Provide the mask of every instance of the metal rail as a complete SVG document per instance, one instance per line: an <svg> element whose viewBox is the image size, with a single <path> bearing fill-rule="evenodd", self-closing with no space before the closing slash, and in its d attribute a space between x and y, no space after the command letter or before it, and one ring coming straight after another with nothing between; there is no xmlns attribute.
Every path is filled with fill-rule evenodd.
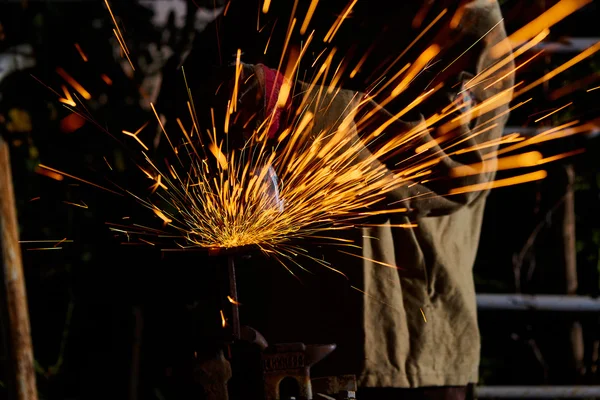
<svg viewBox="0 0 600 400"><path fill-rule="evenodd" d="M587 296L535 295L507 294L477 294L477 307L481 310L504 310L523 311L530 310L545 311L568 312L600 312L600 298L594 298Z"/></svg>
<svg viewBox="0 0 600 400"><path fill-rule="evenodd" d="M578 399L600 397L600 386L483 386L476 388L476 394L478 398L518 399L549 398L580 398Z"/></svg>

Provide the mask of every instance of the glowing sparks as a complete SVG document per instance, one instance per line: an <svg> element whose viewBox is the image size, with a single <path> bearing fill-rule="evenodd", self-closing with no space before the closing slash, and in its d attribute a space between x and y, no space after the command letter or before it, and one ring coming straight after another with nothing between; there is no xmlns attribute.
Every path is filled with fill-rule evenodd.
<svg viewBox="0 0 600 400"><path fill-rule="evenodd" d="M324 42L332 43L331 42L346 18L348 17L357 1L358 0L352 0L344 10L342 13L336 20L330 29L327 33L324 39Z"/></svg>
<svg viewBox="0 0 600 400"><path fill-rule="evenodd" d="M63 201L63 203L77 207L84 208L84 209L88 209L88 206L83 201L82 204L79 204L67 201Z"/></svg>
<svg viewBox="0 0 600 400"><path fill-rule="evenodd" d="M600 86L599 86L586 90L586 92L589 92L600 89Z"/></svg>
<svg viewBox="0 0 600 400"><path fill-rule="evenodd" d="M516 97L528 91L553 78L563 72L594 54L600 50L600 41L599 41L568 61L543 76L522 89L515 93L515 97Z"/></svg>
<svg viewBox="0 0 600 400"><path fill-rule="evenodd" d="M569 102L569 103L549 113L542 117L535 120L534 122L536 123L556 113L573 104L573 102Z"/></svg>
<svg viewBox="0 0 600 400"><path fill-rule="evenodd" d="M62 85L62 89L65 96L64 98L60 98L59 96L59 102L66 104L72 107L76 107L77 104L76 104L71 95L67 89L66 86Z"/></svg>
<svg viewBox="0 0 600 400"><path fill-rule="evenodd" d="M481 191L489 190L491 189L509 186L525 183L541 180L547 177L547 172L543 170L517 176L484 183L476 184L450 190L450 195L458 194Z"/></svg>
<svg viewBox="0 0 600 400"><path fill-rule="evenodd" d="M233 304L236 305L240 305L242 304L238 302L230 296L227 296L228 301Z"/></svg>
<svg viewBox="0 0 600 400"><path fill-rule="evenodd" d="M101 74L101 79L109 86L111 86L113 83L112 79L107 75L105 74Z"/></svg>
<svg viewBox="0 0 600 400"><path fill-rule="evenodd" d="M270 6L271 0L264 0L263 3L262 12L265 14L267 14L269 10Z"/></svg>
<svg viewBox="0 0 600 400"><path fill-rule="evenodd" d="M533 151L517 155L500 158L496 160L485 161L481 163L462 166L453 169L449 172L451 177L461 177L510 169L526 167L532 167L538 165L542 158L542 154L536 151Z"/></svg>
<svg viewBox="0 0 600 400"><path fill-rule="evenodd" d="M83 51L78 43L75 43L74 45L81 57L84 62L87 62L88 60L87 56L86 55Z"/></svg>
<svg viewBox="0 0 600 400"><path fill-rule="evenodd" d="M117 195L122 196L122 194L109 189L91 182L66 173L44 165L39 163L38 168L38 173L40 173L56 180L63 180L65 176L70 178L90 185Z"/></svg>
<svg viewBox="0 0 600 400"><path fill-rule="evenodd" d="M224 314L223 310L220 310L220 314L222 323L222 327L225 328L227 325L227 321Z"/></svg>
<svg viewBox="0 0 600 400"><path fill-rule="evenodd" d="M157 208L154 208L154 212L163 222L165 226L173 221L171 220L173 219L168 218L162 211Z"/></svg>
<svg viewBox="0 0 600 400"><path fill-rule="evenodd" d="M427 319L424 312L422 308L420 308L420 311L422 315L424 322L428 323L427 322Z"/></svg>
<svg viewBox="0 0 600 400"><path fill-rule="evenodd" d="M110 6L108 0L105 0L105 4L111 16L115 29L112 30L121 48L122 52L126 57L133 71L135 71L133 64L129 56L129 50L127 46L124 38L121 32L118 24Z"/></svg>
<svg viewBox="0 0 600 400"><path fill-rule="evenodd" d="M123 130L122 133L128 136L130 136L134 138L147 152L149 150L147 146L139 139L138 135L148 124L148 122L147 122L141 126L137 131L133 133L128 131Z"/></svg>
<svg viewBox="0 0 600 400"><path fill-rule="evenodd" d="M569 15L591 2L593 0L562 0L529 23L492 48L491 53L494 58L498 58L510 52L511 48L519 45L534 37L541 32L551 27Z"/></svg>
<svg viewBox="0 0 600 400"><path fill-rule="evenodd" d="M311 20L318 3L319 0L311 0L311 2L308 9L304 20L301 26L300 30L300 34L303 35L305 34L309 24Z"/></svg>
<svg viewBox="0 0 600 400"><path fill-rule="evenodd" d="M85 99L90 101L91 97L90 93L86 90L71 76L63 69L59 66L55 71Z"/></svg>

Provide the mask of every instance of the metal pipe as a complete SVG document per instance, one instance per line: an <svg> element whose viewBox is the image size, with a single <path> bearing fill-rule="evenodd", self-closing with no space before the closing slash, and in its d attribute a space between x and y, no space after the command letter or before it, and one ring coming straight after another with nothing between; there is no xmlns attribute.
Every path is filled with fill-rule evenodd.
<svg viewBox="0 0 600 400"><path fill-rule="evenodd" d="M589 398L600 397L600 386L484 386L476 388L476 394L478 398L526 399L543 398Z"/></svg>
<svg viewBox="0 0 600 400"><path fill-rule="evenodd" d="M18 239L18 225L10 164L8 144L0 136L0 261L2 265L2 275L4 290L2 295L6 314L6 321L3 321L10 353L10 367L8 371L12 379L14 394L14 399L21 400L36 400L37 396L28 310L20 246Z"/></svg>
<svg viewBox="0 0 600 400"><path fill-rule="evenodd" d="M600 312L600 299L593 298L588 296L534 295L510 294L477 294L477 306L479 310L519 310L523 311L528 310L547 311L570 312Z"/></svg>

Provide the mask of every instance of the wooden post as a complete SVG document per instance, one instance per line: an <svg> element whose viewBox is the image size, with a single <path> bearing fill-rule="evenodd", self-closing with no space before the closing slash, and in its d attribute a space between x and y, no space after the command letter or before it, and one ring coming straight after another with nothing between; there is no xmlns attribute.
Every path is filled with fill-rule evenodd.
<svg viewBox="0 0 600 400"><path fill-rule="evenodd" d="M11 384L15 400L37 400L37 396L33 356L27 303L20 247L18 239L18 226L10 165L9 148L6 142L0 136L0 261L2 265L2 277L4 281L3 300L7 312L4 327L10 354L10 364L7 372L11 375Z"/></svg>

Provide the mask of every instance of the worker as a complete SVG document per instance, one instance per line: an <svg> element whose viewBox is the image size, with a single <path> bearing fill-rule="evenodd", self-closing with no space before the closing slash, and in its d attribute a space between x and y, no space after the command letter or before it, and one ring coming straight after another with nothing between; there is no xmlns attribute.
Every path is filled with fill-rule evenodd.
<svg viewBox="0 0 600 400"><path fill-rule="evenodd" d="M454 115L462 122L450 132L443 132L436 126L393 156L381 161L371 157L374 149L365 146L357 157L369 157L376 168L385 165L391 177L396 163L415 154L418 147L428 143L425 155L434 154L440 159L429 181L411 182L389 193L378 207L382 210L376 222L350 229L333 231L330 235L356 245L352 247L306 245L312 256L322 259L346 275L308 267L314 274L298 272L298 281L280 266L260 263L245 276L243 270L239 276L244 315L254 315L253 325L271 342L337 343L337 349L313 369L316 375L356 375L359 388L357 398L365 400L408 399L469 399L478 377L480 346L474 283L472 272L478 245L487 191L472 191L449 195L450 189L493 181L493 171L456 178L449 178L450 171L457 167L494 159L495 146L476 146L501 137L508 114L508 102L480 112L475 106L501 93L508 97L513 83L512 62L508 62L485 80L494 84L469 85L471 79L498 62L491 51L494 46L505 43L506 35L498 3L494 0L447 2L420 1L397 5L395 11L373 6L374 12L357 4L347 24L355 27L337 33L342 43L338 55L368 56L357 76L377 78L402 50L389 47L394 40L406 48L429 24L433 26L407 54L404 62L413 62L431 43L441 50L410 83L403 95L383 107L373 102L360 112L374 111L381 124L425 91L443 84L428 100L390 125L385 131L386 138L401 135L454 102L461 107ZM353 115L357 102L363 100L369 87L347 80L339 92L325 93L326 99L308 107L316 115L312 129L314 135L323 129L336 130L341 121L351 119L349 135L362 136L355 124L362 115ZM283 81L276 71L278 62L256 56L251 49L241 47L248 72L244 79L248 95L242 101L251 103L266 116L272 111L265 100ZM380 51L369 49L379 35L364 40L365 24L385 26L382 41L389 43ZM280 117L284 127L288 111L300 105L292 98ZM445 152L444 140L457 144L456 150L469 148L469 152ZM309 87L299 79L294 90L300 93ZM405 64L399 64L384 77L390 78ZM243 294L254 291L254 299L244 302ZM232 36L250 40L232 27ZM194 60L187 60L186 71L193 71ZM364 48L353 46L365 40ZM407 209L404 213L391 212L401 208ZM393 33L402 28L402 35Z"/></svg>

